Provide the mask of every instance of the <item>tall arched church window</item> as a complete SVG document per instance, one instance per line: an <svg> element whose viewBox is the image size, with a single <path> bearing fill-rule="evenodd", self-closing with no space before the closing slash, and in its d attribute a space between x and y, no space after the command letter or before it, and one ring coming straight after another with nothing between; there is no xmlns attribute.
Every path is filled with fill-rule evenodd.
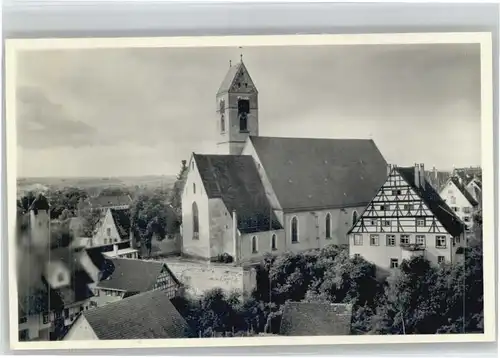
<svg viewBox="0 0 500 358"><path fill-rule="evenodd" d="M199 219L198 208L196 202L193 202L192 206L193 224L193 239L198 239L199 237Z"/></svg>
<svg viewBox="0 0 500 358"><path fill-rule="evenodd" d="M325 221L325 234L326 238L331 238L331 214L329 213L327 213Z"/></svg>
<svg viewBox="0 0 500 358"><path fill-rule="evenodd" d="M298 241L298 221L297 217L293 217L291 221L291 239L292 243L297 243Z"/></svg>
<svg viewBox="0 0 500 358"><path fill-rule="evenodd" d="M356 210L354 210L352 214L352 224L353 226L356 222L358 217L358 214Z"/></svg>
<svg viewBox="0 0 500 358"><path fill-rule="evenodd" d="M277 238L276 234L272 234L271 241L271 249L273 250L277 250Z"/></svg>
<svg viewBox="0 0 500 358"><path fill-rule="evenodd" d="M252 253L257 253L258 251L258 245L257 238L258 237L254 236L252 238Z"/></svg>

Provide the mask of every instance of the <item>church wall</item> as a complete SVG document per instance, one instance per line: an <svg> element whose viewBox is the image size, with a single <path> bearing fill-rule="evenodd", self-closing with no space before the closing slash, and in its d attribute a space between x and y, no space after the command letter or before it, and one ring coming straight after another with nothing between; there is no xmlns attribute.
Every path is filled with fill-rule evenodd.
<svg viewBox="0 0 500 358"><path fill-rule="evenodd" d="M358 218L365 207L352 207L354 208L336 209L315 211L297 212L291 213L287 211L284 215L284 223L286 235L286 240L287 250L294 252L298 252L311 249L322 248L331 244L340 245L348 245L347 233L353 224L353 212L356 211ZM291 225L292 217L297 217L298 221L298 242L292 244ZM326 219L328 212L331 216L331 238L326 238Z"/></svg>
<svg viewBox="0 0 500 358"><path fill-rule="evenodd" d="M210 229L210 257L213 258L220 254L227 253L234 257L234 248L232 230L232 218L221 198L214 198L208 200L210 223L209 221Z"/></svg>
<svg viewBox="0 0 500 358"><path fill-rule="evenodd" d="M247 234L242 234L240 237L240 262L252 262L259 261L263 258L265 254L269 254L276 255L284 253L286 249L285 233L284 230L277 230L273 231L270 231ZM257 252L252 252L252 238L257 237ZM276 237L276 248L274 251L271 245L272 237L275 233Z"/></svg>
<svg viewBox="0 0 500 358"><path fill-rule="evenodd" d="M182 196L182 220L183 224L182 235L182 254L195 257L208 258L210 254L209 241L210 234L209 213L208 197L204 188L198 171L192 157L189 166L189 171L186 180L186 182ZM199 237L195 238L193 234L193 211L192 213L193 202L196 202L198 208L199 226Z"/></svg>

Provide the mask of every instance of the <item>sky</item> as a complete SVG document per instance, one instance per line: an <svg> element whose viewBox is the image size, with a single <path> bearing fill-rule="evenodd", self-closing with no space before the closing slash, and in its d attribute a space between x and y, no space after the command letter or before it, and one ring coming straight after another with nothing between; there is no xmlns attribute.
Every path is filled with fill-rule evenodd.
<svg viewBox="0 0 500 358"><path fill-rule="evenodd" d="M454 167L480 165L480 61L479 44L435 44L431 45L406 45L296 46L233 48L157 48L25 51L18 56L17 91L18 177L175 175L179 170L181 159L188 160L192 152L213 154L217 139L216 93L229 67L229 61L239 61L241 52L246 66L259 92L259 134L263 136L336 138L372 138L389 163L400 165L424 163L426 167L448 170Z"/></svg>

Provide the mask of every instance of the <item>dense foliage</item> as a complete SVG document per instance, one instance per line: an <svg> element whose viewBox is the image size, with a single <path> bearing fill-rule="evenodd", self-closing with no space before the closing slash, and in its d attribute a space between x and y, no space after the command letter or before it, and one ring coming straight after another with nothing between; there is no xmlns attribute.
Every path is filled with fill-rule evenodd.
<svg viewBox="0 0 500 358"><path fill-rule="evenodd" d="M483 297L482 252L480 242L475 242L465 252L465 264L445 265L437 267L422 257L416 257L403 263L388 277L377 278L374 265L360 257L350 258L346 248L333 246L319 250L297 254L288 253L277 257L266 257L258 267L258 289L249 297L243 298L235 294L225 295L219 288L209 291L199 299L185 297L178 300L177 304L192 326L196 328L199 336L208 337L227 332L231 335L254 333L278 333L279 329L282 305L287 301L346 303L353 305L353 313L351 329L353 334L418 334L483 332Z"/></svg>

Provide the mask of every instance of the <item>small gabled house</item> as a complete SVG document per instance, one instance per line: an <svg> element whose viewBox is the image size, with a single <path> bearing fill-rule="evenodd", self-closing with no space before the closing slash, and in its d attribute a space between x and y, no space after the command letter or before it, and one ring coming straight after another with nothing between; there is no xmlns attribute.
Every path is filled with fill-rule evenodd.
<svg viewBox="0 0 500 358"><path fill-rule="evenodd" d="M481 179L477 176L476 176L466 184L465 188L470 194L479 204L480 207L482 203L482 184Z"/></svg>
<svg viewBox="0 0 500 358"><path fill-rule="evenodd" d="M459 218L463 221L466 226L467 230L471 230L474 225L474 215L478 212L479 206L478 202L470 193L466 188L461 178L457 176L451 176L448 180L440 192L440 195L443 199Z"/></svg>
<svg viewBox="0 0 500 358"><path fill-rule="evenodd" d="M452 210L427 181L425 177L424 166L417 164L413 167L406 167L388 166L387 179L348 233L350 256L360 255L380 268L385 270L398 267L402 260L411 258L415 255L422 255L435 264L446 262L454 262L459 259L458 249L464 245L465 226Z"/></svg>
<svg viewBox="0 0 500 358"><path fill-rule="evenodd" d="M99 306L141 293L153 290L160 290L165 291L168 297L172 298L180 293L181 285L179 281L164 262L132 259L114 258L109 260L113 266L112 272L108 277L97 284L94 289L93 306Z"/></svg>
<svg viewBox="0 0 500 358"><path fill-rule="evenodd" d="M110 304L87 311L79 317L64 338L65 341L78 340L120 340L143 339L190 338L195 337L193 331L172 303L166 291L149 291Z"/></svg>
<svg viewBox="0 0 500 358"><path fill-rule="evenodd" d="M107 209L105 216L103 217L98 225L98 229L92 239L91 246L102 246L127 242L131 241L131 223L129 210L123 209Z"/></svg>
<svg viewBox="0 0 500 358"><path fill-rule="evenodd" d="M302 302L286 302L284 306L279 331L279 335L288 336L327 336L350 335L351 331L352 310L352 306L348 304L314 303Z"/></svg>

